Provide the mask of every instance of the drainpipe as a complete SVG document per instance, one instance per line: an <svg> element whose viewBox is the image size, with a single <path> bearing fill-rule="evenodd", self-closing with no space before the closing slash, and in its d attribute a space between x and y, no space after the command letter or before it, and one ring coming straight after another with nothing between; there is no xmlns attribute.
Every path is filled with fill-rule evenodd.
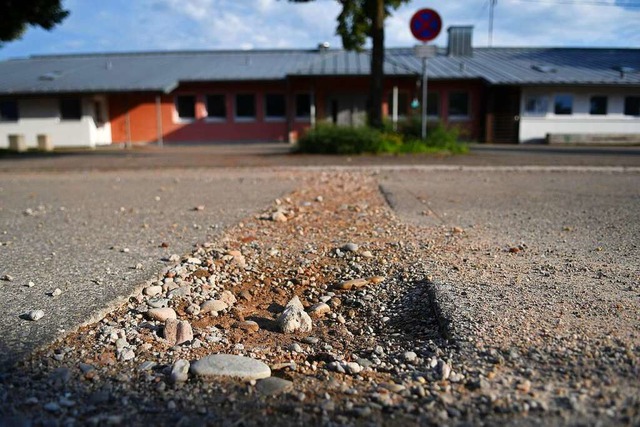
<svg viewBox="0 0 640 427"><path fill-rule="evenodd" d="M131 148L132 144L131 135L130 111L130 100L128 95L127 97L127 108L125 116L126 138L125 144L125 148Z"/></svg>
<svg viewBox="0 0 640 427"><path fill-rule="evenodd" d="M163 146L163 134L162 121L161 100L160 95L157 95L155 99L156 107L157 132L157 138L158 146L162 148Z"/></svg>

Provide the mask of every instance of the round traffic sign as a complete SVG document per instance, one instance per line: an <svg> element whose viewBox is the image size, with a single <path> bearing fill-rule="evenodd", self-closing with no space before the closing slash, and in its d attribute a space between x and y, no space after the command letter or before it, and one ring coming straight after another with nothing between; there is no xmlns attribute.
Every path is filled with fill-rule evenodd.
<svg viewBox="0 0 640 427"><path fill-rule="evenodd" d="M425 8L417 11L412 17L410 23L410 28L413 35L416 39L425 42L435 39L439 34L442 28L442 20L439 14L434 9Z"/></svg>

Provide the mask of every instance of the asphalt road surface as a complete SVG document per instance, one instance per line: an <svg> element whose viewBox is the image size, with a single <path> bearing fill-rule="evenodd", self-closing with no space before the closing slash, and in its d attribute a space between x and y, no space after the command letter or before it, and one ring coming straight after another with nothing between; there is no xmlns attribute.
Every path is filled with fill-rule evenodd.
<svg viewBox="0 0 640 427"><path fill-rule="evenodd" d="M346 156L290 154L291 145L279 143L262 143L258 144L168 145L162 148L151 145L126 149L116 146L104 147L94 150L69 150L44 153L29 152L24 154L0 153L0 172L25 171L131 170L154 169L229 167L294 167L305 166L326 167L333 166L352 167L425 165L508 166L536 165L549 166L613 166L640 167L640 147L563 147L540 145L473 145L469 154L461 156L405 155L368 155Z"/></svg>
<svg viewBox="0 0 640 427"><path fill-rule="evenodd" d="M451 298L457 302L452 315L454 323L464 324L462 312L471 313L482 333L470 333L501 347L523 345L546 328L561 337L565 333L591 340L617 339L631 347L640 345L640 270L640 172L609 172L597 169L586 169L582 171L533 171L470 169L456 171L386 171L381 177L381 188L402 219L423 227L445 228L458 235L457 250L442 254L439 264L434 262L433 269L439 280L450 285Z"/></svg>
<svg viewBox="0 0 640 427"><path fill-rule="evenodd" d="M8 275L13 279L0 281L0 366L4 367L38 346L49 342L62 333L94 318L145 281L156 276L169 263L162 261L173 254L184 255L196 244L211 241L225 227L268 205L272 200L291 190L296 183L276 173L221 170L213 171L172 170L168 171L127 171L94 173L72 172L61 174L3 174L0 184L0 277ZM23 320L20 316L32 310L43 310L46 316L38 321ZM58 297L49 295L56 289L63 291Z"/></svg>
<svg viewBox="0 0 640 427"><path fill-rule="evenodd" d="M154 148L19 156L5 155L0 160L0 276L11 275L12 281L0 279L0 365L5 367L28 352L87 321L93 320L167 265L166 257L187 253L195 244L214 239L221 229L248 216L297 186L289 173L279 173L273 166L315 166L315 170L333 166L385 167L379 174L384 190L403 219L425 225L454 225L483 231L476 237L497 246L525 244L540 247L550 245L578 257L619 265L622 270L637 269L639 224L640 149L582 149L477 147L470 156L447 158L417 156L339 157L290 156L283 145L245 145L232 149L227 146ZM516 167L530 164L556 167L589 165L622 167L617 174L599 171L567 172L480 170L473 168L497 165ZM31 310L43 310L46 317L36 322L19 318ZM427 166L424 170L400 171L393 168ZM577 231L559 236L558 226ZM453 167L446 172L430 168L434 166ZM62 292L59 296L49 296L57 288ZM220 166L243 166L231 170ZM459 171L458 164L471 169Z"/></svg>

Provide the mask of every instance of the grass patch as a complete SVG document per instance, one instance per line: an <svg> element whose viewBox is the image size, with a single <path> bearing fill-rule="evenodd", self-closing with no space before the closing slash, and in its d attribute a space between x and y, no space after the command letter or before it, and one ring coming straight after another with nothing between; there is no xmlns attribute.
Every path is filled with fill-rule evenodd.
<svg viewBox="0 0 640 427"><path fill-rule="evenodd" d="M364 153L379 154L383 153L398 154L428 153L449 154L463 154L468 152L468 146L459 141L459 131L454 128L446 128L440 124L429 129L426 141L419 138L420 127L417 128L418 136L416 136L416 127L413 122L400 127L395 132L387 128L381 131L366 127L345 127L322 124L310 130L299 140L296 151L301 153L324 154L360 154Z"/></svg>

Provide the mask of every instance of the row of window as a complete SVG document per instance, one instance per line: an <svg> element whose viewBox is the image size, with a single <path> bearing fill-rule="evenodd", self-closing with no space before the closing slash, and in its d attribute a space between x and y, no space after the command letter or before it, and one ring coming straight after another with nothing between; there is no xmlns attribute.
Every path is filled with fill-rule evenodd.
<svg viewBox="0 0 640 427"><path fill-rule="evenodd" d="M447 99L448 117L453 118L460 117L458 118L468 117L470 113L469 96L468 92L449 92ZM408 94L405 92L398 92L398 116L407 116L410 107L416 109L419 107L419 101L416 99L409 104L408 99ZM441 115L440 108L440 94L437 92L429 92L427 96L427 115L433 117L438 117ZM392 114L393 102L393 92L388 95L389 116Z"/></svg>
<svg viewBox="0 0 640 427"><path fill-rule="evenodd" d="M239 93L234 95L233 102L233 117L238 120L255 120L257 116L257 95L249 93ZM204 96L205 118L217 121L226 121L229 116L227 109L227 94L209 94ZM286 98L284 94L278 93L268 93L263 96L265 119L284 120L286 116ZM448 117L469 117L469 94L465 92L449 92L448 97ZM178 119L190 121L196 119L196 105L197 99L196 95L177 95L175 99L175 108ZM310 117L311 105L311 96L307 93L300 93L295 95L295 118L307 119ZM427 115L435 117L440 116L440 94L436 92L429 92L427 100ZM409 107L418 108L419 104L409 102L407 92L399 92L398 97L398 116L408 116ZM390 111L393 104L393 95L389 94L388 103Z"/></svg>
<svg viewBox="0 0 640 427"><path fill-rule="evenodd" d="M239 93L234 95L233 102L233 113L236 120L255 120L257 116L257 95L250 93ZM206 118L211 120L224 121L228 120L227 99L227 94L209 94L204 96L204 102L206 110ZM264 117L268 120L284 120L286 116L286 96L281 93L268 93L263 96L264 106ZM177 117L181 120L196 120L196 95L179 95L174 98ZM307 93L300 93L295 95L295 118L307 119L310 117L311 105L311 96Z"/></svg>
<svg viewBox="0 0 640 427"><path fill-rule="evenodd" d="M80 98L63 98L58 100L59 116L61 120L80 120L82 117L82 104ZM18 102L12 99L8 99L6 100L0 100L0 121L18 121L20 117Z"/></svg>
<svg viewBox="0 0 640 427"><path fill-rule="evenodd" d="M549 97L544 95L532 95L525 98L525 113L532 115L543 115L549 113ZM553 112L557 115L571 115L574 111L574 96L570 94L558 94L554 96ZM608 97L601 95L594 95L589 98L589 115L604 115L608 114ZM624 105L623 114L629 116L640 116L640 96L627 96L624 100Z"/></svg>

